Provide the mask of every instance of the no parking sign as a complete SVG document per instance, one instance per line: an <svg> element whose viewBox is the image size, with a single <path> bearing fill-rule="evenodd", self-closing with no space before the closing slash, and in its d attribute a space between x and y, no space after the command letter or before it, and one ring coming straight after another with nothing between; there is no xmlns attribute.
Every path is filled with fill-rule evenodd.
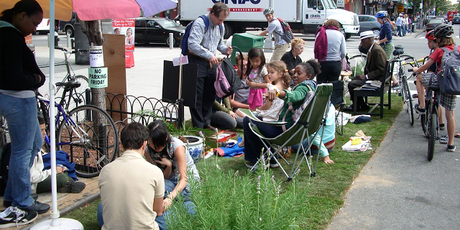
<svg viewBox="0 0 460 230"><path fill-rule="evenodd" d="M88 76L89 84L88 84L90 88L106 88L108 85L108 76L107 71L108 73L108 68L106 67L101 67L99 68L88 68Z"/></svg>

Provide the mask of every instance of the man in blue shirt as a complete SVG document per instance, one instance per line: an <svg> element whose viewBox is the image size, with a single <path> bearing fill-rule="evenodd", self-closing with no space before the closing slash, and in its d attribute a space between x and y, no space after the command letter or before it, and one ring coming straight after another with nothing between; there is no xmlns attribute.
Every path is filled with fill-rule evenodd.
<svg viewBox="0 0 460 230"><path fill-rule="evenodd" d="M193 126L200 128L209 128L211 121L212 107L216 94L215 95L214 83L216 76L216 70L218 62L216 55L217 50L226 55L231 55L233 51L232 47L227 47L223 41L224 30L223 27L223 22L229 15L229 7L223 3L216 3L212 8L210 12L207 16L210 22L207 28L205 28L204 20L201 18L196 19L191 28L188 40L189 59L189 63L197 65L197 84L196 103L194 108L190 107L190 111L192 119Z"/></svg>
<svg viewBox="0 0 460 230"><path fill-rule="evenodd" d="M385 52L388 59L392 58L393 49L394 51L394 46L392 42L392 27L387 17L388 16L386 11L382 11L377 13L375 17L379 20L378 21L381 25L381 31L380 29L379 40L375 43L380 45Z"/></svg>

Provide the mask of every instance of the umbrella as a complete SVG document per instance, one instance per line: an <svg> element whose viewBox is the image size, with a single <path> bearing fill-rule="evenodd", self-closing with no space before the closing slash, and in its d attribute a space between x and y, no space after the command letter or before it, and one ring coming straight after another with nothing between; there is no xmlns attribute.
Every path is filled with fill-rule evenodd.
<svg viewBox="0 0 460 230"><path fill-rule="evenodd" d="M175 8L177 4L177 1L169 0L72 0L36 0L42 7L44 11L44 18L51 18L50 13L50 6L54 1L55 9L55 15L54 19L66 21L70 20L72 11L76 12L80 20L84 21L108 19L118 19L138 17L141 15L140 10L141 8L143 11L145 16L150 16L166 10ZM12 8L18 0L0 0L0 10Z"/></svg>
<svg viewBox="0 0 460 230"><path fill-rule="evenodd" d="M108 19L118 19L139 17L141 8L146 16L150 16L166 10L175 8L178 1L168 0L72 0L36 0L41 6L44 12L44 17L50 18L50 31L54 31L54 20L57 19L66 21L70 20L72 11L76 12L80 20L86 21ZM57 208L56 165L55 136L50 134L50 144L52 179L52 203L51 220L40 223L33 227L33 229L83 229L83 226L77 221L64 218L59 219L59 212ZM54 65L50 65L54 62L54 50L50 48L50 62L49 75L50 101L54 102ZM11 9L18 0L0 0L0 12L6 9ZM50 108L50 133L55 133L55 110ZM49 39L49 47L54 47L54 39Z"/></svg>

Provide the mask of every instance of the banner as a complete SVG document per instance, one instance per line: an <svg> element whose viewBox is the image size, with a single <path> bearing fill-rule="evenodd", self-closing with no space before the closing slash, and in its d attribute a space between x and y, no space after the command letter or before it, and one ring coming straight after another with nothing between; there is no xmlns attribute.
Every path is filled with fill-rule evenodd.
<svg viewBox="0 0 460 230"><path fill-rule="evenodd" d="M116 34L120 34L125 35L125 49L128 51L134 51L135 33L135 19L114 19L113 22L113 29L114 29L113 33Z"/></svg>

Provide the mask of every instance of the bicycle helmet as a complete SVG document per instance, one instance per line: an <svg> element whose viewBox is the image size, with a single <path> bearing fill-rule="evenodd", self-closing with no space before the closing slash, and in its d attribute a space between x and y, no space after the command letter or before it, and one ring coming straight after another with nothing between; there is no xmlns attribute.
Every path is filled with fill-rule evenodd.
<svg viewBox="0 0 460 230"><path fill-rule="evenodd" d="M264 16L265 15L270 14L272 14L274 13L274 10L270 7L266 9L263 11Z"/></svg>
<svg viewBox="0 0 460 230"><path fill-rule="evenodd" d="M377 18L384 18L388 16L387 12L385 11L380 11L374 16Z"/></svg>
<svg viewBox="0 0 460 230"><path fill-rule="evenodd" d="M442 37L450 38L454 34L454 30L453 30L452 26L445 24L440 24L442 25L438 25L434 30L434 36L437 38L444 38Z"/></svg>
<svg viewBox="0 0 460 230"><path fill-rule="evenodd" d="M431 30L427 32L425 38L429 40L433 40L434 41L436 39L434 35L434 30Z"/></svg>

